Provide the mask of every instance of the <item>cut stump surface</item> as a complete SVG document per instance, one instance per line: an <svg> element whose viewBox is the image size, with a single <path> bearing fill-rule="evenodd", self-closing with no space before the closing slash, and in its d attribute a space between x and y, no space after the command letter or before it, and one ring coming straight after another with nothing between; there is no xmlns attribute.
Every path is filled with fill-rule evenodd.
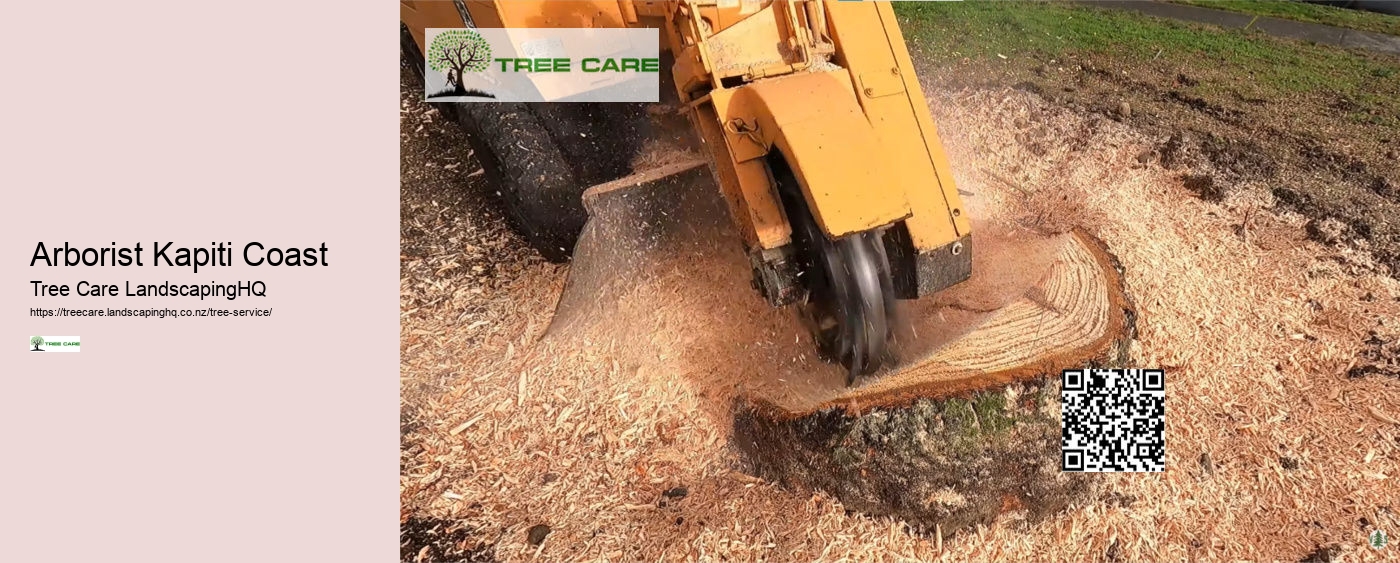
<svg viewBox="0 0 1400 563"><path fill-rule="evenodd" d="M1059 510L1089 489L1084 475L1060 472L1059 374L1062 370L1090 365L1117 366L1125 363L1135 315L1124 291L1120 267L1102 243L1089 234L1077 231L1051 236L1004 233L988 227L974 237L974 278L944 293L905 307L910 334L901 335L901 366L850 388L826 374L753 384L739 396L734 441L761 475L798 488L823 490L839 498L849 510L897 516L917 527L948 533L1011 512L1035 518Z"/></svg>
<svg viewBox="0 0 1400 563"><path fill-rule="evenodd" d="M870 514L897 516L918 527L948 532L1010 512L1039 516L1061 508L1088 489L1085 476L1060 472L1058 373L1074 366L1123 364L1132 334L1133 314L1116 260L1099 240L1081 230L1047 235L992 220L973 224L973 278L929 298L902 303L891 367L848 388L844 368L819 359L794 310L770 308L748 285L750 267L715 189L704 182L704 168L597 192L590 200L591 219L574 253L575 262L548 332L550 338L609 353L620 369L674 374L698 395L714 399L712 416L734 419L733 441L760 475L800 490L826 490L851 509Z"/></svg>

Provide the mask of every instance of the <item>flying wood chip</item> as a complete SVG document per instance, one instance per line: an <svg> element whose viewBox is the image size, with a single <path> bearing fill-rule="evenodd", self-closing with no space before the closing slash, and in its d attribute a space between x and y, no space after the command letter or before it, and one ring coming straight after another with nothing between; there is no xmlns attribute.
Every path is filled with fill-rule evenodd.
<svg viewBox="0 0 1400 563"><path fill-rule="evenodd" d="M991 230L978 235L973 278L929 299L905 303L903 330L895 352L901 356L899 366L847 387L843 381L829 377L761 379L748 389L743 399L779 418L793 418L836 407L855 412L881 406L898 406L914 400L945 397L1051 374L1104 357L1128 336L1130 313L1114 259L1099 240L1081 231L1046 236L1024 233L1016 235Z"/></svg>
<svg viewBox="0 0 1400 563"><path fill-rule="evenodd" d="M732 439L760 476L803 490L825 490L856 511L899 517L916 526L948 533L1010 512L1035 517L1059 510L1089 489L1083 475L1060 473L1059 372L1070 367L1123 365L1132 335L1133 313L1117 262L1099 240L1082 230L1049 235L986 218L973 225L973 278L921 300L903 302L890 366L847 387L845 369L821 359L793 310L772 308L748 285L750 265L702 168L686 167L686 172L635 183L590 198L590 221L575 252L575 261L549 331L551 339L571 340L643 372L672 374L672 380L713 401L713 416L734 420Z"/></svg>

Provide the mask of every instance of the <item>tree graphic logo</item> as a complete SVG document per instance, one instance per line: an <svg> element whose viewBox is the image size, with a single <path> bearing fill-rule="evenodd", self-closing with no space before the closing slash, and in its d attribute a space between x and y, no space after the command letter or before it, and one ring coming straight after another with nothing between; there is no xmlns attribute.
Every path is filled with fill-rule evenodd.
<svg viewBox="0 0 1400 563"><path fill-rule="evenodd" d="M45 350L40 348L40 345L44 344L44 338L41 336L31 336L30 342L33 347L31 351L37 351L41 352Z"/></svg>
<svg viewBox="0 0 1400 563"><path fill-rule="evenodd" d="M446 75L448 86L446 90L434 94L429 97L448 96L468 96L495 97L481 90L469 89L465 86L464 73L469 72L477 73L486 71L492 59L492 50L489 42L473 29L450 29L440 33L433 38L427 50L426 61L429 68Z"/></svg>
<svg viewBox="0 0 1400 563"><path fill-rule="evenodd" d="M1385 531L1377 529L1375 530L1369 535L1368 540L1369 544L1375 549L1380 549L1386 546L1388 542L1387 535Z"/></svg>

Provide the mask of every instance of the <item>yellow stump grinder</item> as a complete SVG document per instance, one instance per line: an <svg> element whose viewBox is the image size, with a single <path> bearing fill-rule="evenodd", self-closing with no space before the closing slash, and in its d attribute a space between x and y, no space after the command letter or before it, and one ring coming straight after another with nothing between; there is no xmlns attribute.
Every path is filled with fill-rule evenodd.
<svg viewBox="0 0 1400 563"><path fill-rule="evenodd" d="M401 2L402 46L407 63L422 71L425 28L598 27L651 27L661 29L663 93L673 119L688 120L692 146L702 148L752 264L753 285L772 306L801 306L823 356L848 368L849 381L879 369L891 337L895 299L917 299L968 279L972 264L970 226L894 14L888 3L827 0L754 0L406 1ZM501 193L511 222L550 260L565 260L588 216L581 199L585 188L648 172L632 169L631 157L650 135L660 134L644 104L564 102L541 103L460 103L446 109L465 127L474 152Z"/></svg>

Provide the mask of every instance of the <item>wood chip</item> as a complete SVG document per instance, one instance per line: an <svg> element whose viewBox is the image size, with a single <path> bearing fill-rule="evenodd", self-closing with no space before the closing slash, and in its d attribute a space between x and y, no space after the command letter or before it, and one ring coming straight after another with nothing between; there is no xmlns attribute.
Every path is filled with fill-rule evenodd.
<svg viewBox="0 0 1400 563"><path fill-rule="evenodd" d="M478 415L466 421L449 431L449 435L455 436L468 429L484 418L484 414L478 414Z"/></svg>

